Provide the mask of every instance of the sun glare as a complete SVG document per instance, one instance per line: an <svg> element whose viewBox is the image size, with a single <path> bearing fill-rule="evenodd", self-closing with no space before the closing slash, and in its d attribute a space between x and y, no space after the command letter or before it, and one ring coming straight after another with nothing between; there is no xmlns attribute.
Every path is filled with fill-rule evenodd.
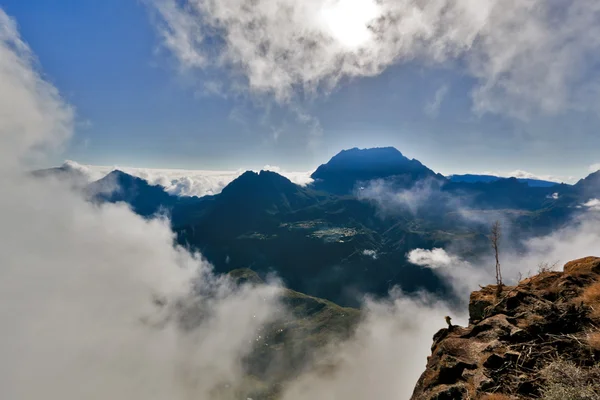
<svg viewBox="0 0 600 400"><path fill-rule="evenodd" d="M374 0L328 0L321 11L322 22L332 37L345 47L353 49L362 46L372 38L372 33L367 26L380 15L381 11L379 7Z"/></svg>

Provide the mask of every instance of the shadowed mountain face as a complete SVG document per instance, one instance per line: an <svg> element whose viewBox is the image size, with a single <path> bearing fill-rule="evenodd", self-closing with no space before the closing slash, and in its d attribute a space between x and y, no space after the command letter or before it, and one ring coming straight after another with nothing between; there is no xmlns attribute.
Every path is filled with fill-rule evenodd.
<svg viewBox="0 0 600 400"><path fill-rule="evenodd" d="M162 209L171 209L178 200L176 196L169 195L161 186L150 185L147 181L130 175L118 170L114 170L103 178L90 184L87 189L88 193L93 196L96 200L110 202L114 203L119 202L124 202L129 204L135 212L145 217L150 216L158 212Z"/></svg>
<svg viewBox="0 0 600 400"><path fill-rule="evenodd" d="M376 179L393 179L396 184L406 188L416 181L427 178L436 178L444 181L445 178L426 167L417 160L405 158L400 151L392 147L384 148L362 149L355 148L343 151L336 155L327 163L320 166L310 177L315 180L314 184L315 188L333 193L342 194L353 193L357 186Z"/></svg>
<svg viewBox="0 0 600 400"><path fill-rule="evenodd" d="M356 305L362 293L385 295L394 284L409 292L422 289L447 295L449 291L444 282L432 271L409 263L405 254L416 248L444 247L451 244L469 256L477 256L488 251L487 233L492 220L501 219L512 230L505 235L505 240L514 242L557 229L586 208L580 205L600 195L600 175L594 174L573 186L562 184L550 187L533 187L514 178L497 180L487 183L452 182L432 171L416 160L410 160L393 148L363 150L353 149L342 152L314 172L315 184L302 188L274 172L246 172L228 185L220 194L201 198L171 196L161 186L155 186L117 170L86 188L96 201L126 202L140 215L147 217L162 211L171 216L172 226L179 244L201 252L215 267L218 272L227 272L239 268L251 268L263 276L273 272L280 276L288 287L311 295L329 299L344 305Z"/></svg>
<svg viewBox="0 0 600 400"><path fill-rule="evenodd" d="M487 183L494 182L499 180L508 179L500 177L491 175L483 175L466 174L462 175L453 175L446 177L452 182L477 183ZM531 187L551 187L559 185L559 183L550 181L536 179L522 178L517 178L518 182L525 183Z"/></svg>

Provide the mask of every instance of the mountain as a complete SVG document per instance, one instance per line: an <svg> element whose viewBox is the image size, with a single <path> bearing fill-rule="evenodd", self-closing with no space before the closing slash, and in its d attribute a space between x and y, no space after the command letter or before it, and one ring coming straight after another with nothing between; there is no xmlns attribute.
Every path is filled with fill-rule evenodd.
<svg viewBox="0 0 600 400"><path fill-rule="evenodd" d="M506 179L501 177L489 175L484 175L465 174L461 175L451 175L447 177L451 182L476 183L487 183L494 182L499 180ZM520 182L525 183L531 187L552 187L560 184L559 183L550 181L536 179L522 178L515 178Z"/></svg>
<svg viewBox="0 0 600 400"><path fill-rule="evenodd" d="M45 179L57 179L68 183L75 188L81 188L89 184L89 177L79 169L73 167L73 166L70 162L66 162L59 167L45 169L35 170L30 173L36 178Z"/></svg>
<svg viewBox="0 0 600 400"><path fill-rule="evenodd" d="M295 184L288 179L274 172L268 171L260 171L259 173L247 171L224 188L218 197L220 202L226 203L229 206L242 206L247 209L259 209L271 213L288 212L314 204L319 201L318 196L313 192Z"/></svg>
<svg viewBox="0 0 600 400"><path fill-rule="evenodd" d="M362 183L377 179L393 179L396 184L402 187L410 187L414 182L427 178L446 179L441 175L437 174L415 159L409 159L396 149L392 147L364 149L355 148L341 151L328 162L318 167L311 177L314 181L313 186L318 189L337 194L351 194Z"/></svg>
<svg viewBox="0 0 600 400"><path fill-rule="evenodd" d="M87 187L94 201L127 202L140 216L149 217L162 210L170 216L177 243L202 254L222 274L238 268L250 268L261 274L276 273L290 289L348 306L358 305L360 294L369 293L375 296L385 296L392 287L399 286L406 292L425 290L448 298L451 294L446 282L430 269L410 264L405 256L413 249L453 246L460 249L462 257L476 257L489 251L487 236L491 221L502 220L510 230L505 236L506 245L519 246L522 241L558 229L586 210L580 206L594 194L596 177L592 175L573 186L562 184L550 187L533 187L514 178L500 179L487 183L453 182L435 173L416 160L410 160L393 148L344 150L314 172L314 185L301 187L275 172L246 172L226 186L220 194L200 198L173 196L141 179L116 171ZM354 188L367 185L369 179L386 180L385 191L377 198L362 196L367 191L354 192ZM405 205L410 200L412 208Z"/></svg>
<svg viewBox="0 0 600 400"><path fill-rule="evenodd" d="M563 273L541 270L538 275L522 280L515 286L503 286L500 290L493 284L471 294L469 307L470 321L467 327L451 325L435 334L426 369L417 384L410 400L507 399L600 399L600 332L597 327L600 322L600 258L589 257L566 263Z"/></svg>
<svg viewBox="0 0 600 400"><path fill-rule="evenodd" d="M119 170L114 170L103 178L90 184L87 188L87 192L95 201L116 203L117 202L124 202L129 204L135 212L145 217L150 216L162 210L170 210L178 200L178 198L167 193L161 186L155 185L150 185L146 180L129 175Z"/></svg>
<svg viewBox="0 0 600 400"><path fill-rule="evenodd" d="M574 189L575 193L579 196L579 200L583 203L591 199L596 198L600 198L600 171L597 171L580 180L574 185Z"/></svg>
<svg viewBox="0 0 600 400"><path fill-rule="evenodd" d="M287 179L273 172L261 171L260 173L246 172L204 203L188 207L188 218L183 217L180 204L172 208L178 222L174 227L179 244L199 250L215 267L219 273L238 268L251 268L261 273L276 272L290 288L312 295L329 299L344 305L357 305L359 301L357 294L367 292L383 295L394 285L399 284L408 292L425 288L432 291L445 290L441 280L431 271L407 263L404 254L413 247L440 245L439 235L432 234L422 228L417 230L404 220L398 221L396 217L384 219L377 216L378 211L375 206L353 197L341 197L294 184Z"/></svg>

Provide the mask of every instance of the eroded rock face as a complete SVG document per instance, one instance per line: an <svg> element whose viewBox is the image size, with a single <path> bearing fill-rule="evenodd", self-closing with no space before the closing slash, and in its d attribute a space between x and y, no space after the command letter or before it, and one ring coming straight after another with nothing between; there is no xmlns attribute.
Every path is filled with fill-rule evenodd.
<svg viewBox="0 0 600 400"><path fill-rule="evenodd" d="M504 286L499 294L496 286L488 286L472 294L470 300L470 323L468 327L455 326L449 329L443 329L436 333L426 370L419 379L411 400L472 399L485 399L491 395L504 395L506 399L529 399L538 398L545 383L539 372L556 358L571 361L583 366L591 366L600 361L600 350L589 344L586 339L589 333L597 330L600 324L600 296L597 304L594 296L589 295L589 289L600 281L600 258L588 257L566 263L563 272L544 272L522 281L516 286Z"/></svg>

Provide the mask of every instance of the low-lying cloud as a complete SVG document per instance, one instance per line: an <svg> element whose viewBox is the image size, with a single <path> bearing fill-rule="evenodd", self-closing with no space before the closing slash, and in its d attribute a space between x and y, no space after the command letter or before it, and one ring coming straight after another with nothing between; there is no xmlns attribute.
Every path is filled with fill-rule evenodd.
<svg viewBox="0 0 600 400"><path fill-rule="evenodd" d="M475 1L467 0L404 1L382 0L314 0L299 2L292 0L183 0L144 0L156 13L155 21L162 43L185 69L202 69L207 76L216 76L234 92L246 91L270 97L287 104L294 99L329 92L344 80L378 75L391 66L416 62L432 67L452 65L473 78L475 84L472 92L474 111L500 113L522 118L532 113L555 113L571 109L596 111L600 92L595 83L600 75L596 67L600 57L600 5L594 0L547 1L543 0L512 1L492 0Z"/></svg>
<svg viewBox="0 0 600 400"><path fill-rule="evenodd" d="M459 200L455 197L442 191L443 182L431 178L428 178L417 181L412 187L406 188L399 188L392 180L380 179L373 180L368 182L356 192L358 199L374 202L384 214L395 214L399 212L408 212L412 214L417 214L422 211L430 208L433 203L443 204L445 206L455 205Z"/></svg>
<svg viewBox="0 0 600 400"><path fill-rule="evenodd" d="M415 249L408 253L407 257L408 261L416 265L425 266L431 268L437 268L441 267L448 266L453 262L453 258L442 248L434 248L430 250L420 249Z"/></svg>
<svg viewBox="0 0 600 400"><path fill-rule="evenodd" d="M214 195L220 193L222 189L245 172L244 170L228 171L194 170L142 168L113 166L106 166L84 165L68 160L63 164L63 168L75 171L87 177L89 181L97 180L117 169L131 175L146 180L149 184L162 186L168 193L179 196L197 196ZM266 165L261 169L275 172L289 179L294 183L304 186L314 181L310 177L313 171L303 172L292 172L284 170L276 166Z"/></svg>

